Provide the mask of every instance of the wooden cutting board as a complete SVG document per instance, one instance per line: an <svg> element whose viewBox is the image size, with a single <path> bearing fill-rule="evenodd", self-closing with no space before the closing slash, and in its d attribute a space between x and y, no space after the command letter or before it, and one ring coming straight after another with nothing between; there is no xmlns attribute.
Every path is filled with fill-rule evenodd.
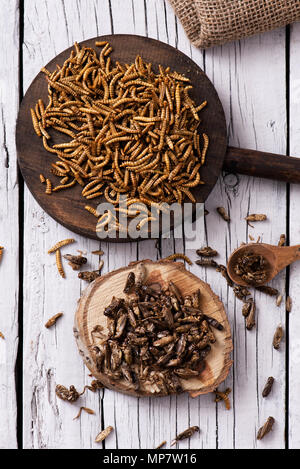
<svg viewBox="0 0 300 469"><path fill-rule="evenodd" d="M154 262L149 260L131 263L128 267L124 267L109 273L97 279L89 285L80 298L75 317L74 333L80 353L85 363L95 378L99 379L106 387L128 394L138 396L160 395L147 388L141 389L138 393L124 381L112 383L108 377L98 371L95 364L96 358L92 350L97 341L92 333L94 327L101 324L107 334L106 317L103 313L105 307L109 305L113 296L120 298L125 298L123 291L129 271L136 271L139 262L144 262L148 275L146 284L159 283L165 288L171 279L179 289L183 295L190 295L199 288L201 293L201 308L204 313L216 319L224 326L224 330L220 331L215 329L216 343L212 345L212 349L207 357L205 367L197 379L181 380L183 389L188 392L192 397L211 392L222 382L226 379L232 363L230 356L233 347L229 323L222 302L212 291L209 285L190 272L185 269L184 264L180 262L164 261Z"/></svg>

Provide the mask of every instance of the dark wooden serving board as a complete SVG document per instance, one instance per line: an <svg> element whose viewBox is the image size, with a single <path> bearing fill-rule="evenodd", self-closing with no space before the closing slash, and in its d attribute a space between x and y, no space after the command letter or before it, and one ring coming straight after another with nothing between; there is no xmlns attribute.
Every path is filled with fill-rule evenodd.
<svg viewBox="0 0 300 469"><path fill-rule="evenodd" d="M123 63L133 63L138 53L146 61L152 62L155 69L159 64L172 69L189 77L194 88L191 95L197 104L207 99L208 105L201 113L202 122L198 131L207 133L210 138L210 143L206 163L201 170L202 179L206 183L196 188L193 192L198 202L204 202L214 186L222 168L227 146L226 125L223 108L213 85L201 69L186 55L174 48L162 42L144 37L131 35L108 35L84 41L81 45L93 48L96 40L105 40L110 42L113 48L112 60L117 60ZM69 189L48 195L45 194L45 185L40 183L39 174L42 173L53 181L57 179L50 174L51 163L57 161L57 157L47 152L42 145L42 140L34 133L29 109L34 106L40 97L47 103L47 82L43 73L39 73L30 86L22 102L18 118L16 135L18 159L22 174L29 189L42 208L54 219L72 231L87 237L97 239L95 230L96 218L89 214L84 208L87 203L95 208L103 199L96 199L88 201L80 195L82 188L77 185ZM56 64L61 65L69 57L72 47L57 55L46 67L51 71L55 70ZM53 138L51 143L61 143L61 136L52 134ZM117 241L115 238L109 241Z"/></svg>

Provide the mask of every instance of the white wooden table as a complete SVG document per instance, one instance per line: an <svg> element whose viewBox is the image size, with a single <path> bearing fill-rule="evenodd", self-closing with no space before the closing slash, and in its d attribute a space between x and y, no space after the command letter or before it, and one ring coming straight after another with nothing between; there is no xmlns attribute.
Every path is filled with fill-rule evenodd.
<svg viewBox="0 0 300 469"><path fill-rule="evenodd" d="M293 301L292 313L286 313L284 301L278 309L273 298L256 293L258 312L256 328L250 332L245 331L240 302L217 274L194 265L191 270L209 282L226 306L234 340L234 365L223 387L231 387L232 411L226 411L223 404L215 404L212 394L193 399L185 395L154 399L138 399L107 390L87 394L73 406L57 399L54 391L56 383L82 388L90 379L76 348L72 328L76 302L85 286L72 271L67 270L67 281L60 278L55 267L55 260L45 253L53 243L73 235L54 221L39 207L17 173L15 142L15 124L20 99L41 67L57 54L77 41L104 34L117 33L131 33L153 37L179 48L203 68L215 85L225 108L230 144L285 154L300 155L300 24L203 52L192 47L166 0L1 0L0 35L0 243L5 249L0 269L0 330L5 336L5 340L0 339L0 448L14 448L18 445L27 448L99 448L93 438L103 426L112 425L116 430L105 442L105 448L152 448L192 425L199 425L201 431L190 440L181 443L179 448L300 448L300 333L300 263L296 264L287 272L282 272L272 283L285 295L290 294ZM251 235L269 243L277 243L281 233L286 233L291 245L300 243L300 186L227 174L220 178L206 205L210 213L206 218L206 242L220 251L220 259L224 264L230 252ZM133 260L144 258L156 259L184 249L184 240L163 240L158 250L153 239L140 244L132 243L119 245L103 243L105 272L122 266ZM76 236L76 249L87 250L90 266L96 266L97 259L89 253L99 247L99 243ZM273 433L260 442L255 439L257 430L270 414L276 419ZM281 321L285 330L285 338L280 351L274 351L271 345L274 330ZM268 214L268 222L247 227L243 217L254 212ZM272 394L266 399L261 398L261 391L266 379L272 374L276 380ZM47 331L44 326L45 321L59 310L65 313L58 326ZM232 222L228 226L215 212L216 206L225 206L231 214ZM83 414L80 420L72 421L80 404L95 409L96 415Z"/></svg>

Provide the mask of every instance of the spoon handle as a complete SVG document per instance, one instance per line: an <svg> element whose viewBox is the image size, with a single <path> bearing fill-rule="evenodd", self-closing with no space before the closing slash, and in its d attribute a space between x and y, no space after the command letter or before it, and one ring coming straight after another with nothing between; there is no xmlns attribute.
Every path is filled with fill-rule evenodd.
<svg viewBox="0 0 300 469"><path fill-rule="evenodd" d="M300 245L296 245L294 246L287 246L279 247L276 249L276 253L277 263L276 268L278 272L297 260L300 260Z"/></svg>

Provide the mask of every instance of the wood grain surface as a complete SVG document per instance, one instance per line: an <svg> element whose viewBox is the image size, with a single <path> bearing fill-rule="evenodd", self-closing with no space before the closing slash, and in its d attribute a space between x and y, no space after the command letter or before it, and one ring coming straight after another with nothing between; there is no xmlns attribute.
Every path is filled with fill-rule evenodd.
<svg viewBox="0 0 300 469"><path fill-rule="evenodd" d="M179 444L178 448L261 449L300 448L299 366L300 288L300 266L297 262L286 272L282 272L271 282L285 297L290 294L293 304L291 313L287 313L284 300L278 308L272 298L256 291L257 314L256 328L246 333L239 301L225 282L214 270L193 265L187 268L210 285L223 302L229 319L234 343L234 364L221 390L231 386L232 411L226 411L222 403L216 404L210 394L193 399L185 395L157 399L126 396L109 390L86 394L74 405L58 400L54 393L55 384L74 385L80 390L91 380L77 350L73 335L74 314L77 301L86 285L66 264L66 281L58 276L54 258L45 252L57 241L72 236L71 232L60 225L44 212L21 181L19 199L14 138L19 89L26 91L42 66L77 41L108 34L136 34L154 38L178 48L203 69L216 88L225 110L230 146L300 156L300 67L299 62L300 24L204 51L193 48L166 0L3 0L5 13L0 20L0 169L0 244L6 247L0 268L0 329L6 337L0 344L0 447L49 448L154 448L165 439L169 443L174 436L191 425L199 425L201 432ZM219 251L217 261L225 264L230 253L250 236L275 245L284 232L290 244L299 244L300 223L299 212L300 186L224 172L206 202L205 228L196 234L199 247L207 243ZM90 252L100 247L104 250L104 274L142 258L159 259L175 252L186 252L194 261L197 255L189 249L186 238L170 238L114 245L76 236L76 244L62 253L76 253L77 249L87 250L88 269L97 269L99 259ZM263 441L256 441L256 432L270 414L275 418L274 429ZM284 326L284 340L279 351L272 349L272 337L279 322ZM248 227L243 218L250 213L266 213L269 220ZM110 424L115 430L103 444L93 442L99 431ZM272 392L265 400L261 393L267 377L272 375L276 379ZM60 310L65 314L53 329L47 330L43 324ZM22 344L19 353L23 371L17 367L17 401L14 374L18 339ZM72 421L81 405L92 408L96 415L83 414L80 421ZM217 206L224 206L230 214L232 223L228 224L215 212ZM19 389L23 380L23 394Z"/></svg>
<svg viewBox="0 0 300 469"><path fill-rule="evenodd" d="M93 331L99 324L103 329L103 335L109 336L106 322L107 318L103 313L105 308L110 304L113 297L120 298L127 298L123 291L129 271L135 273L140 262L144 263L147 273L146 284L159 283L162 288L167 288L171 279L183 296L191 295L200 288L201 295L201 310L222 324L224 331L215 330L216 342L212 344L212 348L205 362L205 368L199 377L188 380L182 380L182 388L194 397L214 391L226 378L232 363L231 357L232 343L230 328L224 307L221 301L212 291L209 285L204 282L190 272L186 270L183 263L164 260L154 262L150 260L143 260L109 273L95 280L83 293L76 312L74 333L80 353L86 365L95 377L101 381L107 388L135 396L152 396L153 391L146 388L136 391L123 380L117 383L110 380L105 374L98 371L96 366L95 355L91 352L94 344Z"/></svg>

